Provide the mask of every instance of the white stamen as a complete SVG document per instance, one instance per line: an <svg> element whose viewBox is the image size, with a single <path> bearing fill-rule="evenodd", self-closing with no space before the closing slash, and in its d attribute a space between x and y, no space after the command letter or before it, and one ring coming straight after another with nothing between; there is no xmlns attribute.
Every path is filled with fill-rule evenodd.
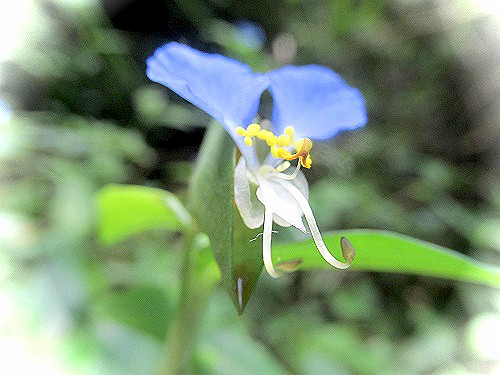
<svg viewBox="0 0 500 375"><path fill-rule="evenodd" d="M269 275L275 278L279 277L282 273L275 270L273 265L271 253L271 246L272 226L273 220L272 222L273 213L270 209L266 208L264 215L264 220L263 243L263 259L264 265Z"/></svg>
<svg viewBox="0 0 500 375"><path fill-rule="evenodd" d="M284 180L291 180L295 179L300 169L301 164L302 163L298 162L295 169L293 173L289 175L288 174L280 173L276 173L277 177L278 177Z"/></svg>
<svg viewBox="0 0 500 375"><path fill-rule="evenodd" d="M249 242L251 242L255 241L261 236L263 236L263 233L258 233L254 238L249 240ZM272 233L276 234L279 232L274 230L273 229Z"/></svg>
<svg viewBox="0 0 500 375"><path fill-rule="evenodd" d="M284 162L277 166L276 169L277 172L283 172L288 169L291 165L292 164L288 161L284 161Z"/></svg>
<svg viewBox="0 0 500 375"><path fill-rule="evenodd" d="M351 265L352 261L344 263L336 259L329 251L324 243L317 225L311 208L307 200L301 192L296 187L289 183L277 179L275 180L290 192L301 208L308 224L315 244L323 258L331 265L340 269L346 269ZM265 237L265 231L264 233L264 239Z"/></svg>

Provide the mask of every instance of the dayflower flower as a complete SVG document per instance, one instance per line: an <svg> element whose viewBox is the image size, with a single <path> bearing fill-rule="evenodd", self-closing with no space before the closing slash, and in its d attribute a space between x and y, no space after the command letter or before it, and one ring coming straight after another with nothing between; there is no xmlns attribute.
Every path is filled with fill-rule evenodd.
<svg viewBox="0 0 500 375"><path fill-rule="evenodd" d="M355 129L364 126L367 120L363 97L358 90L349 86L332 70L316 65L288 66L265 73L255 73L246 65L218 54L207 54L178 43L173 42L160 47L147 61L147 74L150 79L164 85L206 112L222 124L234 140L242 155L237 164L234 175L234 194L236 205L245 224L252 229L263 226L263 262L268 273L275 278L284 271L275 269L271 257L271 239L273 222L284 227L293 226L305 233L304 217L316 246L325 260L336 268L347 268L352 263L354 252L348 241L341 243L347 250L346 263L336 260L325 246L308 201L308 184L300 168L310 168L312 164L311 154L312 140L325 140L344 130ZM259 107L261 95L267 88L273 99L273 108L271 120L254 123ZM268 150L266 157L258 154L256 148L258 142ZM297 163L293 169L291 163L294 159Z"/></svg>

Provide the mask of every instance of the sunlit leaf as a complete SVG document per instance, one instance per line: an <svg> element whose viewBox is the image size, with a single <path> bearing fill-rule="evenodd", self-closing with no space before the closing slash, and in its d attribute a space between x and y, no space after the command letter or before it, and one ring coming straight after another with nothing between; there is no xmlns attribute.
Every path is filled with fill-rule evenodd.
<svg viewBox="0 0 500 375"><path fill-rule="evenodd" d="M190 222L190 216L175 195L167 191L150 187L131 185L108 185L99 192L97 199L99 220L98 229L99 237L104 244L111 245L143 231L154 229L165 229L174 231L183 230Z"/></svg>
<svg viewBox="0 0 500 375"><path fill-rule="evenodd" d="M373 230L346 230L328 233L323 236L326 245L336 257L341 257L340 240L342 236L348 238L356 250L356 257L350 269L357 270L415 274L478 283L500 287L500 267L485 264L450 249L392 232ZM297 268L303 269L332 268L323 259L312 243L312 240L298 242L273 245L273 257L275 262L285 262L299 259L303 260Z"/></svg>
<svg viewBox="0 0 500 375"><path fill-rule="evenodd" d="M190 193L190 207L201 229L208 234L213 252L221 271L223 284L229 292L236 307L241 312L248 301L262 267L262 261L261 250L257 241L250 241L257 236L258 230L250 230L243 224L235 207L233 186L235 159L235 149L233 140L219 124L213 124L208 130L201 149L196 169L193 176Z"/></svg>

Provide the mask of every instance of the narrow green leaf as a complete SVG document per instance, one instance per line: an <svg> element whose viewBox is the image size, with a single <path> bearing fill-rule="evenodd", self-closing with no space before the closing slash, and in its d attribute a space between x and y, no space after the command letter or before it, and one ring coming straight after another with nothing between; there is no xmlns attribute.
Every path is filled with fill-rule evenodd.
<svg viewBox="0 0 500 375"><path fill-rule="evenodd" d="M485 264L450 249L392 232L373 230L346 230L327 233L323 238L330 251L337 257L341 259L340 240L342 236L348 238L356 250L356 257L350 269L358 270L416 274L477 283L500 287L500 267ZM311 240L299 242L273 245L273 257L275 262L289 262L301 259L300 269L333 268L324 261Z"/></svg>
<svg viewBox="0 0 500 375"><path fill-rule="evenodd" d="M239 313L242 313L244 308L252 293L262 269L263 264L262 257L262 237L257 238L258 234L262 232L261 228L251 230L246 227L235 205L233 205L235 221L234 219L233 257L232 261L233 263L231 293Z"/></svg>
<svg viewBox="0 0 500 375"><path fill-rule="evenodd" d="M234 183L235 149L233 141L220 124L213 124L208 129L202 146L190 188L190 208L201 229L208 234L214 255L221 271L222 281L239 312L242 312L251 294L262 267L262 257L258 242L251 240L257 236L258 230L250 231L242 222L234 203Z"/></svg>
<svg viewBox="0 0 500 375"><path fill-rule="evenodd" d="M98 221L98 232L100 240L106 245L112 245L140 232L157 228L175 231L184 229L191 221L189 214L175 195L167 191L150 187L131 185L117 185L113 184L105 187L99 191L97 198L99 220Z"/></svg>

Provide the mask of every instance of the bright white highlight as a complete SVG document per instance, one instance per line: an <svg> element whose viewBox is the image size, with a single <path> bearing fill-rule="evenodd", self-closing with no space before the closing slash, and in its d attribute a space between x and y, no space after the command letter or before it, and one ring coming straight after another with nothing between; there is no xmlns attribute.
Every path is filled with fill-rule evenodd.
<svg viewBox="0 0 500 375"><path fill-rule="evenodd" d="M14 52L21 44L23 40L23 32L30 21L30 16L32 9L32 0L17 0L15 1L4 1L0 2L0 62L11 58Z"/></svg>

